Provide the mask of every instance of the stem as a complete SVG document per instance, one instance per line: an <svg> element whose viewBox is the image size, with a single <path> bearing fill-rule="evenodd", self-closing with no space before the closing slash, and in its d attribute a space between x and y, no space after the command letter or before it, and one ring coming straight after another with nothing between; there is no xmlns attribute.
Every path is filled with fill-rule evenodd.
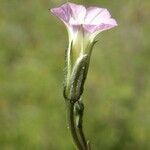
<svg viewBox="0 0 150 150"><path fill-rule="evenodd" d="M86 141L86 140L83 130L83 118L84 108L84 104L80 101L78 101L77 104L79 106L75 106L78 107L78 117L79 117L77 122L77 126L76 124L78 131L78 133L81 139L84 146L85 150L90 150L91 149L89 143L89 141Z"/></svg>
<svg viewBox="0 0 150 150"><path fill-rule="evenodd" d="M78 128L79 134L81 138L85 148L86 148L86 150L87 150L87 143L85 137L83 130L83 127L81 126L79 127Z"/></svg>
<svg viewBox="0 0 150 150"><path fill-rule="evenodd" d="M66 103L69 105L67 106L68 110L68 120L69 128L71 132L71 133L74 143L78 149L79 150L84 150L83 146L82 148L82 143L81 145L79 138L78 140L78 136L76 130L74 119L74 103L70 101Z"/></svg>
<svg viewBox="0 0 150 150"><path fill-rule="evenodd" d="M82 103L78 101L77 103L79 111L78 109L78 117L77 126L76 124L81 140L82 138L82 142L85 148L86 148L87 143L86 142L85 136L83 132L83 117L84 107L83 103Z"/></svg>

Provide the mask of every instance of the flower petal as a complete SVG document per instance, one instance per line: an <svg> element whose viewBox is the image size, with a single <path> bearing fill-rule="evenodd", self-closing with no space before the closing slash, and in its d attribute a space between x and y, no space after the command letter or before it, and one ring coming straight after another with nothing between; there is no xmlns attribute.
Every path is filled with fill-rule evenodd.
<svg viewBox="0 0 150 150"><path fill-rule="evenodd" d="M70 15L72 11L71 10L69 6L68 7L68 3L65 4L59 7L51 9L52 14L56 16L63 21L63 22L68 23L70 19Z"/></svg>
<svg viewBox="0 0 150 150"><path fill-rule="evenodd" d="M75 24L82 24L84 20L86 13L86 8L84 6L71 3L67 3L57 8L55 8L51 9L51 12L56 16L59 18L65 23L70 25Z"/></svg>
<svg viewBox="0 0 150 150"><path fill-rule="evenodd" d="M110 19L112 18L105 20L101 23L99 25L89 24L84 25L84 29L88 32L92 33L97 32L99 32L110 29L116 26L117 26L117 21L116 23L115 19Z"/></svg>
<svg viewBox="0 0 150 150"><path fill-rule="evenodd" d="M70 7L71 11L72 11L70 20L70 24L83 24L84 23L84 19L86 14L86 9L83 5L79 5L71 3L68 3L68 4ZM73 21L74 19L74 23Z"/></svg>
<svg viewBox="0 0 150 150"><path fill-rule="evenodd" d="M96 24L94 25L99 24L101 23L103 19L110 18L111 18L111 16L108 10L103 8L94 7L90 7L88 8L87 9L87 13L85 19L85 24Z"/></svg>
<svg viewBox="0 0 150 150"><path fill-rule="evenodd" d="M74 39L76 39L78 32L83 32L83 34L85 33L89 36L95 37L97 34L105 30L107 30L116 26L117 26L117 23L115 19L111 18L111 16L108 10L104 8L94 7L90 7L86 9L83 5L78 5L73 3L69 3L64 4L61 6L60 7L51 9L51 12L61 20L63 21L67 28L69 35L69 37L70 41ZM82 29L84 30L81 30Z"/></svg>

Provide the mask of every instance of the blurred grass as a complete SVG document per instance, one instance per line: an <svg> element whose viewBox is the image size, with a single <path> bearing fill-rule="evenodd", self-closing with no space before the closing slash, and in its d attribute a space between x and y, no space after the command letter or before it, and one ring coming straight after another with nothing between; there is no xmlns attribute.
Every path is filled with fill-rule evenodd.
<svg viewBox="0 0 150 150"><path fill-rule="evenodd" d="M44 0L40 1L26 0L1 0L0 3L0 150L67 150L74 149L69 133L67 129L66 120L65 104L62 94L63 71L64 61L64 50L67 46L67 33L64 26L54 17L48 13L48 9L66 2L62 0ZM95 5L108 8L116 19L119 25L117 28L104 32L97 37L99 41L95 47L92 58L84 95L84 102L86 106L84 122L87 137L91 140L93 150L149 150L150 146L149 142L150 136L150 108L150 50L150 26L149 15L150 4L149 0L132 0L121 1L115 0L110 1L106 0L84 0L83 4L90 5ZM83 0L79 1L75 0L71 2L82 2Z"/></svg>

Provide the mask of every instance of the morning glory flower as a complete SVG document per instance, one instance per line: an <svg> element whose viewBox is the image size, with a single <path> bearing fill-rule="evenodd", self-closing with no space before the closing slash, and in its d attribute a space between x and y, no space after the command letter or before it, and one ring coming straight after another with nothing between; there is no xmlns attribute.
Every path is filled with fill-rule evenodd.
<svg viewBox="0 0 150 150"><path fill-rule="evenodd" d="M92 50L95 43L95 37L101 32L112 28L118 25L115 19L111 18L111 16L108 10L104 8L94 7L85 8L83 5L78 5L73 3L69 3L69 2L59 7L51 9L52 14L58 17L65 25L67 29L69 37L69 44L68 48L66 52L66 73L65 90L65 94L68 99L73 99L78 100L83 92L83 88L84 84L87 74L89 64L91 53Z"/></svg>
<svg viewBox="0 0 150 150"><path fill-rule="evenodd" d="M88 34L88 36L89 39L94 40L95 36L99 33L105 30L107 30L116 26L117 26L117 21L116 23L115 19L111 18L111 16L108 10L104 8L94 7L90 7L86 9L84 6L71 3L67 2L69 3L64 4L61 6L60 7L51 9L51 12L56 16L62 21L63 21L66 26L69 33L69 36L70 40L77 38L77 35L78 31L84 32L85 34L84 36L87 36L86 34Z"/></svg>

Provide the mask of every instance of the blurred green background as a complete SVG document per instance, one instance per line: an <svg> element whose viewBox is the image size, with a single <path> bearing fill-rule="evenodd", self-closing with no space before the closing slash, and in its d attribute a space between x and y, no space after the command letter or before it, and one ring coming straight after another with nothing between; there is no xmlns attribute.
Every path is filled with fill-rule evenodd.
<svg viewBox="0 0 150 150"><path fill-rule="evenodd" d="M66 30L63 24L55 17L48 13L48 9L63 4L66 0L0 0L0 150L75 150L66 124L66 116L65 103L62 95L63 81L64 49L67 47L68 39ZM86 134L92 145L92 150L150 150L150 145L149 141L150 137L150 40L150 1L148 0L110 0L74 0L73 2L79 2L88 6L93 5L108 8L114 17L118 22L118 27L100 34L97 39L99 40L94 49L91 61L90 68L83 98L85 105L84 127Z"/></svg>

